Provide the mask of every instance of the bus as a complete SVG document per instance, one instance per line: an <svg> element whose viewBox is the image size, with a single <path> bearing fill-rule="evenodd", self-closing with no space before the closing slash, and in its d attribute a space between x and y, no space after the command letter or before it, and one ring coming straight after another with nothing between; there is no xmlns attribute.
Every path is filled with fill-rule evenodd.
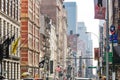
<svg viewBox="0 0 120 80"><path fill-rule="evenodd" d="M93 80L91 78L87 78L75 77L75 80Z"/></svg>

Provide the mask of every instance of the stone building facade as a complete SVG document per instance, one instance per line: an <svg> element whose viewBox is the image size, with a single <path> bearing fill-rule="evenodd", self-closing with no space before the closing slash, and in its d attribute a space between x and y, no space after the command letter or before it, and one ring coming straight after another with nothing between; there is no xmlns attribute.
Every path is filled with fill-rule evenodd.
<svg viewBox="0 0 120 80"><path fill-rule="evenodd" d="M18 41L17 48L15 48L16 50L14 54L11 52L12 48L12 43L16 41L18 38L19 36L20 38L20 3L19 5L20 1L21 0L0 0L0 38L1 36L0 40L0 44L3 44L6 40L11 38L14 37L11 43L11 44L8 45L7 43L8 48L7 50L5 49L7 51L4 56L8 55L6 56L8 57L4 57L1 64L0 74L5 76L8 79L13 79L17 80L20 79L20 50L19 52L20 46L19 47L20 41ZM4 47L3 45L2 47Z"/></svg>
<svg viewBox="0 0 120 80"><path fill-rule="evenodd" d="M55 68L54 69L54 73L55 71L55 70L59 64L61 66L63 70L66 68L66 56L65 58L67 51L67 32L66 34L67 27L66 12L63 5L63 0L51 0L47 1L45 0L41 0L41 5L40 10L42 11L40 11L42 15L46 15L50 18L52 19L52 23L55 24L55 31L56 35L55 36L57 37L56 46L57 44L56 48L57 46L56 54L55 54L53 63ZM64 44L61 44L62 43Z"/></svg>

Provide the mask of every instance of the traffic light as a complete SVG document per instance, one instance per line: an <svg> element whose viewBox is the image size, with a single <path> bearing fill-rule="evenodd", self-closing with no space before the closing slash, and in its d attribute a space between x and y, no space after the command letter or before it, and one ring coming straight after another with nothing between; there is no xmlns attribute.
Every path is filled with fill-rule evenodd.
<svg viewBox="0 0 120 80"><path fill-rule="evenodd" d="M98 0L98 4L97 2L98 7L102 7L102 0Z"/></svg>

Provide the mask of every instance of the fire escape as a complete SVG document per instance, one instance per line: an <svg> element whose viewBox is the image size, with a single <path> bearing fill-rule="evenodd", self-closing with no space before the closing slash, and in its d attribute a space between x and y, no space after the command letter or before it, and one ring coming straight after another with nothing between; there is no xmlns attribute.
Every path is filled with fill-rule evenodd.
<svg viewBox="0 0 120 80"><path fill-rule="evenodd" d="M50 18L49 18L45 16L44 18L45 20L44 19L45 22L43 27L45 27L41 30L44 30L42 34L41 35L41 47L42 55L42 59L40 63L44 64L43 65L42 67L44 68L44 78L46 78L46 80L48 80L48 78L50 70L49 71L50 64L49 66L50 62L50 57L51 53L50 46L50 37L51 27L50 29L51 25L50 22Z"/></svg>

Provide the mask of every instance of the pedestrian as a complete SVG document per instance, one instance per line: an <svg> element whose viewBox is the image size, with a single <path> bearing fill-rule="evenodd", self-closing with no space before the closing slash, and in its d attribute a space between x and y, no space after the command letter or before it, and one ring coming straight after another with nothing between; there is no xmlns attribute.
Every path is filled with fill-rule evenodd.
<svg viewBox="0 0 120 80"><path fill-rule="evenodd" d="M106 76L102 76L102 80L106 80Z"/></svg>

